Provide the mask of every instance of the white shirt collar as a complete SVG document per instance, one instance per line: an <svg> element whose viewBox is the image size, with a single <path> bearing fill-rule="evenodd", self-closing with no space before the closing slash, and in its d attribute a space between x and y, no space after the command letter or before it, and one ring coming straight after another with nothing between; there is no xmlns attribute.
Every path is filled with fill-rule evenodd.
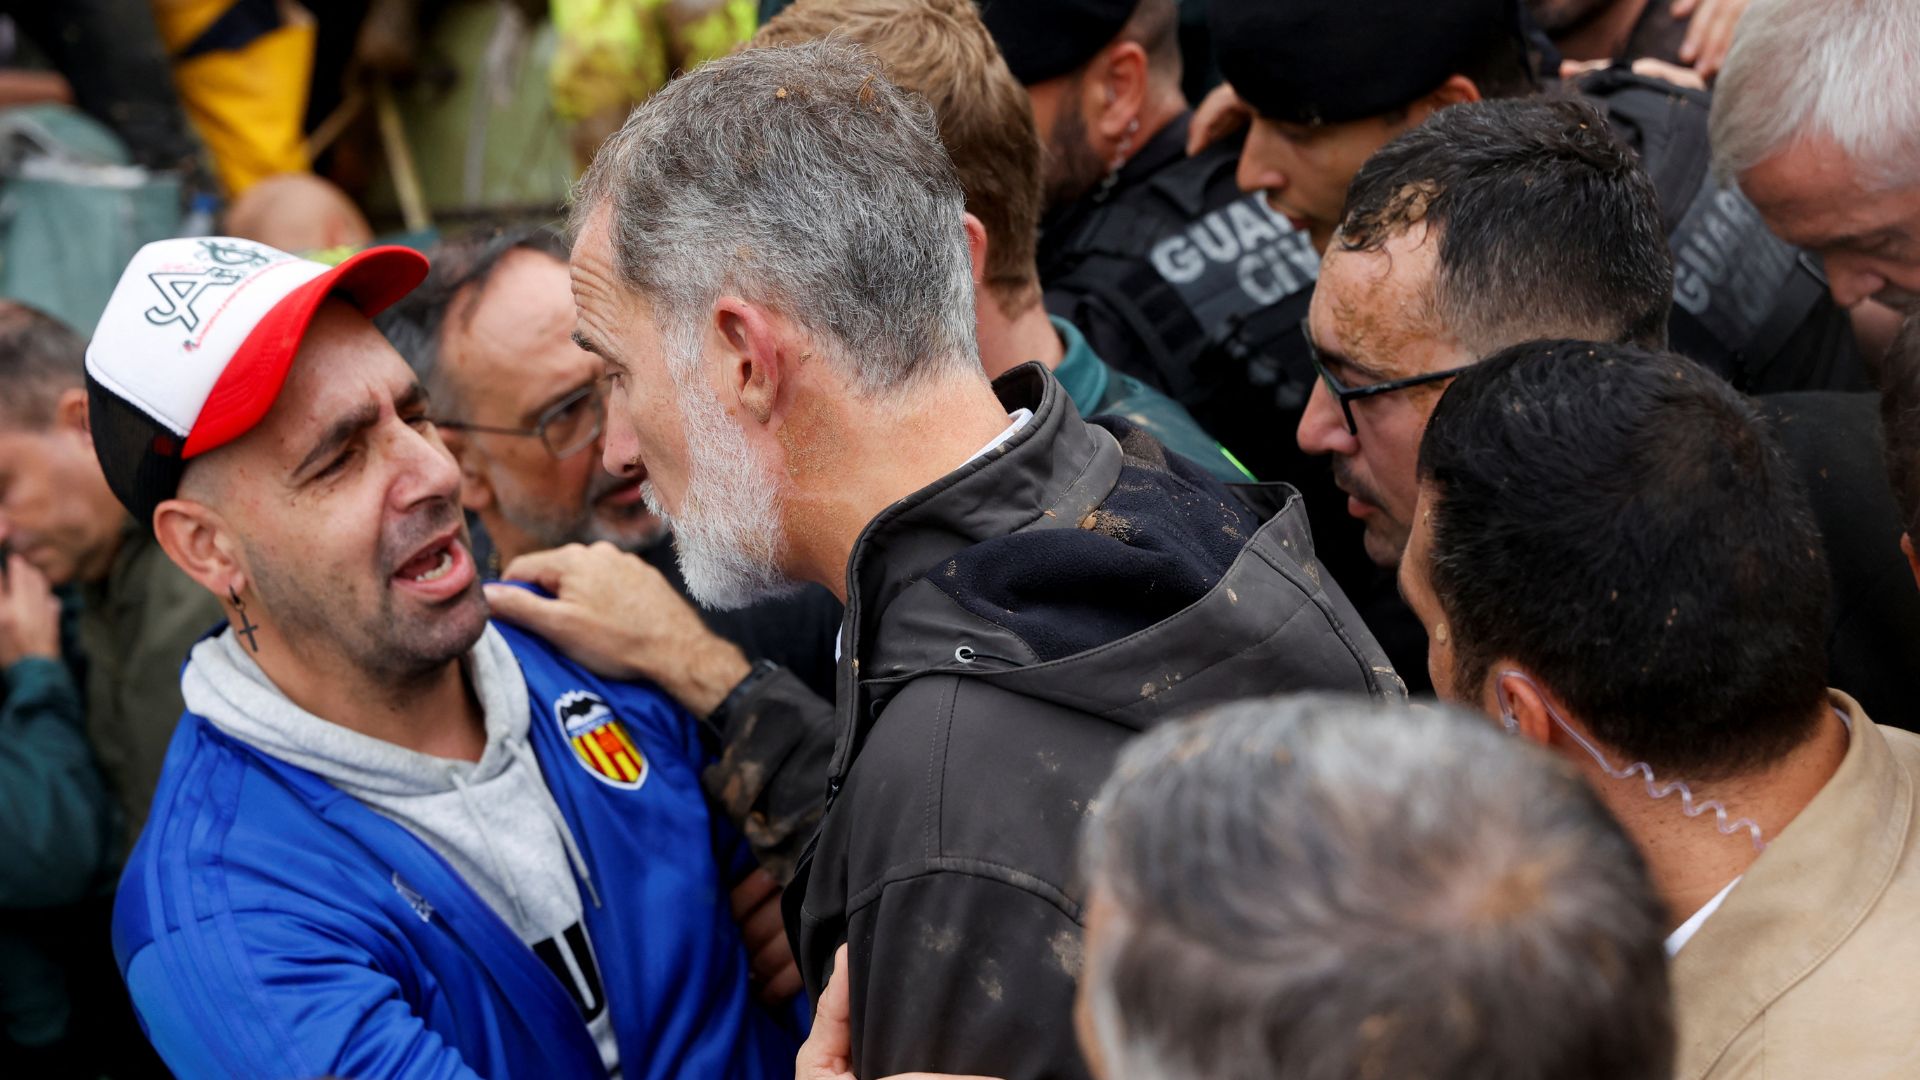
<svg viewBox="0 0 1920 1080"><path fill-rule="evenodd" d="M1743 878L1737 876L1666 938L1665 944L1666 952L1670 958L1676 955L1690 940L1723 903L1729 894Z"/></svg>
<svg viewBox="0 0 1920 1080"><path fill-rule="evenodd" d="M1022 407L1009 415L1010 425L980 450L968 458L962 467L986 455L1010 439L1022 429L1033 417L1032 410Z"/></svg>
<svg viewBox="0 0 1920 1080"><path fill-rule="evenodd" d="M992 440L962 463L962 467L985 456L1012 438L1032 420L1033 414L1031 410L1023 407L1008 415L1010 424ZM843 647L841 640L845 628L843 623L840 634L836 634L835 645L835 656L836 664L841 660Z"/></svg>

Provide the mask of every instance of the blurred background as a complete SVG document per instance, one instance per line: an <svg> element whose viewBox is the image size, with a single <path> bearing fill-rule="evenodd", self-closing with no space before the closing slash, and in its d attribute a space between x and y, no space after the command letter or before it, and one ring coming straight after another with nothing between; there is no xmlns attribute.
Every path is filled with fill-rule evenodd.
<svg viewBox="0 0 1920 1080"><path fill-rule="evenodd" d="M170 236L227 233L331 260L376 240L420 246L474 228L555 219L573 179L631 108L679 70L728 51L750 36L761 15L759 0L287 0L0 0L0 295L40 306L88 336L125 261L142 243Z"/></svg>

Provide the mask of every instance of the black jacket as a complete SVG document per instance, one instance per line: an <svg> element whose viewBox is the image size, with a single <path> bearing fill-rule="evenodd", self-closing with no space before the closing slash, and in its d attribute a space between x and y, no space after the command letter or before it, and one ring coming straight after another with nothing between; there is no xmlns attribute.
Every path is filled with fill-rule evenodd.
<svg viewBox="0 0 1920 1080"><path fill-rule="evenodd" d="M1760 397L1758 403L1810 496L1815 520L1821 531L1832 578L1832 623L1828 642L1829 684L1856 698L1878 725L1920 730L1914 690L1920 675L1920 595L1899 545L1904 526L1886 474L1878 394L1804 393Z"/></svg>
<svg viewBox="0 0 1920 1080"><path fill-rule="evenodd" d="M1399 698L1402 686L1346 600L1318 568L1296 496L1263 524L1227 489L1118 420L1085 423L1044 369L1028 364L995 384L1006 408L1033 408L1034 419L1002 447L887 509L864 530L850 562L830 802L814 846L785 897L788 926L809 991L821 991L838 944L849 941L854 1070L864 1077L921 1069L1021 1078L1086 1076L1070 1022L1085 898L1074 868L1081 823L1123 742L1168 717L1236 698L1315 688Z"/></svg>

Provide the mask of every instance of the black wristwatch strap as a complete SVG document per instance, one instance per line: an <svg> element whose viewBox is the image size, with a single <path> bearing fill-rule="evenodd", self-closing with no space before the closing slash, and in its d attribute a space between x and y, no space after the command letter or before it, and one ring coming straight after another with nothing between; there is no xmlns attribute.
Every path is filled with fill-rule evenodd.
<svg viewBox="0 0 1920 1080"><path fill-rule="evenodd" d="M762 659L755 662L748 672L728 693L718 706L702 720L703 735L710 744L707 750L717 753L720 744L724 743L723 731L732 714L757 686L781 670L780 665L768 659Z"/></svg>

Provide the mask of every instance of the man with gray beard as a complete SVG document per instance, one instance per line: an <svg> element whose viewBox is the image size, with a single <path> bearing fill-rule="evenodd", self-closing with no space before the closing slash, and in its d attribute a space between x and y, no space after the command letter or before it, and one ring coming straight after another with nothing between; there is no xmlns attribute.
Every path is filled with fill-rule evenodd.
<svg viewBox="0 0 1920 1080"><path fill-rule="evenodd" d="M574 315L564 239L548 229L479 234L441 243L427 252L431 267L425 282L375 321L433 395L436 426L462 469L461 497L474 529L475 558L490 579L521 555L575 543L605 542L641 557L662 574L653 591L655 607L690 634L664 638L649 677L677 695L690 652L728 649L741 672L762 659L778 664L820 695L832 695L832 642L841 615L839 603L817 585L787 598L736 611L700 611L691 619L665 524L646 510L637 480L608 473L601 464L605 406L601 361L572 342ZM695 633L712 641L680 640Z"/></svg>
<svg viewBox="0 0 1920 1080"><path fill-rule="evenodd" d="M673 523L691 593L708 605L738 605L812 580L844 598L835 749L827 772L783 768L772 783L828 793L825 819L786 896L786 922L806 984L818 994L840 944L848 943L854 1066L864 1076L918 1069L1011 1077L1084 1076L1070 1021L1086 900L1073 869L1078 826L1123 742L1175 713L1256 693L1322 688L1398 698L1401 684L1343 596L1321 575L1303 517L1284 486L1235 494L1122 419L1082 420L1045 369L1029 364L988 383L978 356L962 192L926 104L892 86L864 52L836 41L741 53L690 72L644 104L602 149L576 194L572 264L578 342L606 360L609 382L607 468L643 481L648 503ZM556 599L490 586L495 611L548 637L590 668L618 676L638 671L636 617L620 600L629 566L604 550L577 549L513 565Z"/></svg>

